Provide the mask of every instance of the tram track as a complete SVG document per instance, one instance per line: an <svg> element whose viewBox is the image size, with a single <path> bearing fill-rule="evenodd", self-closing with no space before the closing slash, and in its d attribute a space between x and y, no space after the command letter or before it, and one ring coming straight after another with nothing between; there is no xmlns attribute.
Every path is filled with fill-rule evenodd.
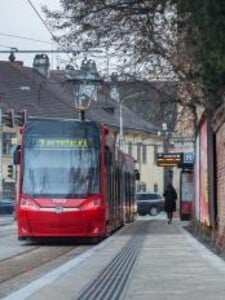
<svg viewBox="0 0 225 300"><path fill-rule="evenodd" d="M16 254L10 257L0 260L0 285L9 281L28 272L32 273L32 271L53 261L60 258L64 258L62 257L74 253L75 256L77 251L78 252L86 250L87 246L70 245L62 246L55 246L37 246L34 248Z"/></svg>
<svg viewBox="0 0 225 300"><path fill-rule="evenodd" d="M89 244L81 244L83 243L74 245L68 244L62 246L54 245L49 246L44 245L38 246L32 251L27 251L21 255L19 254L9 258L0 261L0 299L21 288L44 275L54 269L69 261L75 257L83 253L93 246ZM34 263L35 260L40 261ZM23 262L25 262L25 266L23 266ZM12 271L13 269L13 273L9 273Z"/></svg>

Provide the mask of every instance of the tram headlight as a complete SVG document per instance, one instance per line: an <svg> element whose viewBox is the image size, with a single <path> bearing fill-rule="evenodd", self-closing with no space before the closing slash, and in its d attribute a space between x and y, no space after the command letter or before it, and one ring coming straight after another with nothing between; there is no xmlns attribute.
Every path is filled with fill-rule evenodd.
<svg viewBox="0 0 225 300"><path fill-rule="evenodd" d="M100 198L97 198L93 199L89 199L86 201L84 203L80 208L82 209L80 210L90 210L100 208L102 205L102 199Z"/></svg>
<svg viewBox="0 0 225 300"><path fill-rule="evenodd" d="M36 211L41 209L40 208L33 200L29 199L22 198L20 202L20 208L23 209Z"/></svg>

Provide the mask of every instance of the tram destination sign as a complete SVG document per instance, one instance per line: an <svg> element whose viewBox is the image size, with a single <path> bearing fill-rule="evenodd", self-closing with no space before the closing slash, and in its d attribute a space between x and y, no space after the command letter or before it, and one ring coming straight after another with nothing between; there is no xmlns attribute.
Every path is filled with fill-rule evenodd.
<svg viewBox="0 0 225 300"><path fill-rule="evenodd" d="M35 142L37 142L37 146L41 148L86 148L90 147L90 140L84 139L82 138L78 139L60 138L40 138Z"/></svg>

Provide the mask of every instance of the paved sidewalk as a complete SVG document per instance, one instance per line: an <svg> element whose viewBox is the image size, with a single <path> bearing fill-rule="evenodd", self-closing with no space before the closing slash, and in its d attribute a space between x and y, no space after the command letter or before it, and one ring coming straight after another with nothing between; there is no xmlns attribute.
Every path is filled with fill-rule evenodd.
<svg viewBox="0 0 225 300"><path fill-rule="evenodd" d="M201 299L208 300L225 300L225 262L208 250L181 227L181 222L176 221L172 225L167 225L165 222L159 221L158 226L148 223L148 230L149 234L142 248L142 251L133 276L128 287L126 299L145 300L197 300Z"/></svg>
<svg viewBox="0 0 225 300"><path fill-rule="evenodd" d="M100 276L101 272L121 251L129 242L135 236L142 240L139 252L131 271L127 278L128 280L121 295L114 299L123 300L196 300L202 299L207 300L225 300L225 262L213 254L196 240L182 228L184 223L176 220L169 226L165 220L146 217L133 224L127 226L117 233L92 249L39 279L30 284L26 287L10 295L3 299L12 300L24 299L35 300L75 300L83 289L92 284L93 280ZM112 298L96 298L96 300L112 300Z"/></svg>
<svg viewBox="0 0 225 300"><path fill-rule="evenodd" d="M12 215L1 215L0 213L0 231L5 230L7 225L10 229L10 225L12 227L15 227L15 223L14 216Z"/></svg>

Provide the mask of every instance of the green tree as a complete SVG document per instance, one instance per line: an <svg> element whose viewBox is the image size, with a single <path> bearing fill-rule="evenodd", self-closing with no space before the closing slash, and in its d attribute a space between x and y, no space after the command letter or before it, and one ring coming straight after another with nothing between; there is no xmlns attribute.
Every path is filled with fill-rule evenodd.
<svg viewBox="0 0 225 300"><path fill-rule="evenodd" d="M179 20L178 27L180 53L183 51L185 58L182 62L186 62L188 67L183 69L183 70L188 81L198 84L201 88L204 94L203 101L200 102L212 113L222 102L222 96L224 92L225 78L225 0L197 0L193 1L185 0L175 0L174 2L177 4ZM196 93L194 97L198 97L198 93Z"/></svg>

